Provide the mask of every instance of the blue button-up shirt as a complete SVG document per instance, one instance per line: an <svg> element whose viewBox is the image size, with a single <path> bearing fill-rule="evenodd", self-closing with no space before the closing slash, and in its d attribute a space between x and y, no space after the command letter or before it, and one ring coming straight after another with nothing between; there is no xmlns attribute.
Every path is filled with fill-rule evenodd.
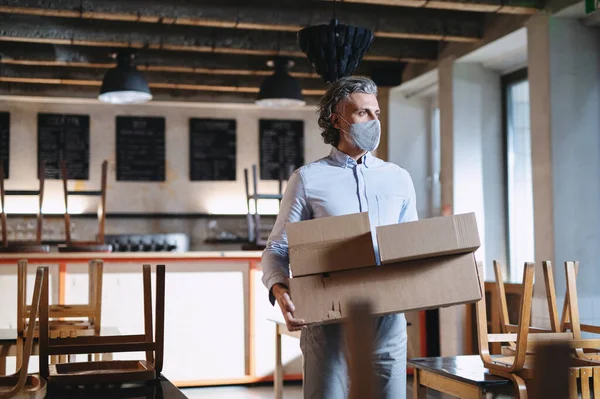
<svg viewBox="0 0 600 399"><path fill-rule="evenodd" d="M297 170L290 176L281 204L279 213L262 256L263 282L270 292L273 285L277 283L288 285L289 272L289 262L287 238L285 224L309 219L350 214L368 211L372 230L376 257L379 262L375 230L376 226L392 224L417 220L414 186L409 173L397 165L383 161L368 153L364 155L359 163L333 146L329 156L303 166Z"/></svg>

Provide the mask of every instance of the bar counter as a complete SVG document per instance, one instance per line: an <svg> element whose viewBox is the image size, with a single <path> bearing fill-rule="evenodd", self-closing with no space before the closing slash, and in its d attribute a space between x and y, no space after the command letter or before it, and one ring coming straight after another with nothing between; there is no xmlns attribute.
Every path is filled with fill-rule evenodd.
<svg viewBox="0 0 600 399"><path fill-rule="evenodd" d="M178 387L252 383L271 380L275 365L276 328L271 319L281 318L279 310L268 303L268 292L261 282L262 272L260 266L261 251L226 251L222 252L193 252L177 253L159 252L10 254L0 256L0 301L4 304L0 309L0 329L15 329L17 288L16 266L19 259L28 259L28 294L29 302L36 267L42 265L50 266L51 304L86 304L88 297L88 261L101 258L104 262L102 306L102 325L118 329L121 334L134 334L143 332L142 264L166 264L165 360L163 374ZM301 379L301 356L298 340L291 339L283 343L283 357L286 379ZM116 354L114 359L135 359L140 354Z"/></svg>

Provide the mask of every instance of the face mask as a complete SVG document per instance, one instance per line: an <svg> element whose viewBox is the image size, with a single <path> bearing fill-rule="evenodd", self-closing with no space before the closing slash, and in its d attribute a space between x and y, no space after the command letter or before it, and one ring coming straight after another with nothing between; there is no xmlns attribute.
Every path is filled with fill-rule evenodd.
<svg viewBox="0 0 600 399"><path fill-rule="evenodd" d="M339 117L351 125L349 131L342 130L349 135L351 140L356 147L368 152L375 150L379 145L381 133L381 128L380 121L376 119L367 122L350 124L341 116Z"/></svg>

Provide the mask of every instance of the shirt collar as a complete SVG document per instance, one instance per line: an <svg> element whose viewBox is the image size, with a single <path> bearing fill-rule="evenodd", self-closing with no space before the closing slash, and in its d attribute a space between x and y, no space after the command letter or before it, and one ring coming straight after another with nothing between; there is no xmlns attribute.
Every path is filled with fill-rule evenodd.
<svg viewBox="0 0 600 399"><path fill-rule="evenodd" d="M330 151L330 156L333 161L340 166L344 168L353 167L358 164L355 160L345 153L341 151L337 148L332 146L331 153ZM369 151L362 157L362 164L368 168L370 164L371 160L373 156Z"/></svg>

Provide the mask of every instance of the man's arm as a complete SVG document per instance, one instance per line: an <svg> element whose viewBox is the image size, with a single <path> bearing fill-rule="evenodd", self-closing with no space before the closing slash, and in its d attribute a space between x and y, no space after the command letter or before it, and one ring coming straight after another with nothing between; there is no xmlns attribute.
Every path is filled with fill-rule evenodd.
<svg viewBox="0 0 600 399"><path fill-rule="evenodd" d="M310 214L305 189L300 171L296 170L289 178L283 197L277 218L268 240L266 248L263 253L261 264L263 271L263 275L262 282L269 291L269 299L274 306L275 300L273 293L273 286L277 284L281 284L287 287L289 276L289 263L287 235L285 229L285 224L289 222L296 222L310 218Z"/></svg>
<svg viewBox="0 0 600 399"><path fill-rule="evenodd" d="M400 223L407 222L416 221L418 220L418 216L416 208L416 196L413 182L411 177L409 173L405 170L403 170L405 185L405 191L408 195L408 199L400 214L398 222Z"/></svg>

